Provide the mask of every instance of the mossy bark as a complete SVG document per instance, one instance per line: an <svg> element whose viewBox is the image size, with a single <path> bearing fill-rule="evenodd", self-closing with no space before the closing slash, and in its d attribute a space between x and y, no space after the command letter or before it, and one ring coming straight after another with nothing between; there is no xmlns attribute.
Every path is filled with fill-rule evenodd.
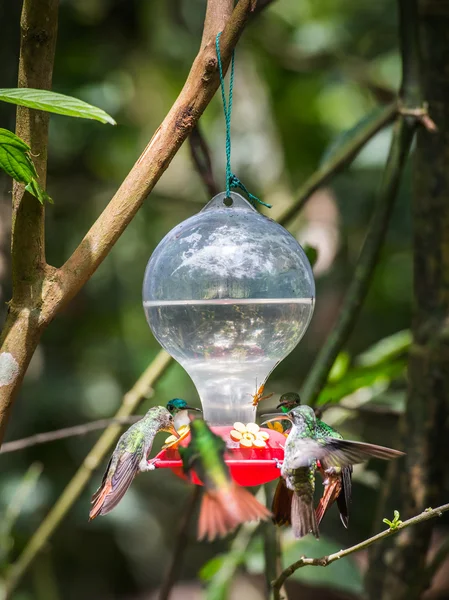
<svg viewBox="0 0 449 600"><path fill-rule="evenodd" d="M438 126L438 133L430 133L423 128L419 129L413 167L413 197L414 315L412 327L414 340L409 359L408 376L409 382L406 410L402 423L401 432L406 458L391 466L390 488L387 492L387 511L391 509L399 490L401 501L401 518L407 518L429 507L439 506L444 499L444 486L449 458L449 300L449 107L447 100L449 89L449 0L421 0L419 7L423 95L429 106L429 113ZM427 523L406 530L385 543L372 547L367 582L368 597L378 600L417 600L429 585L425 570L433 523Z"/></svg>

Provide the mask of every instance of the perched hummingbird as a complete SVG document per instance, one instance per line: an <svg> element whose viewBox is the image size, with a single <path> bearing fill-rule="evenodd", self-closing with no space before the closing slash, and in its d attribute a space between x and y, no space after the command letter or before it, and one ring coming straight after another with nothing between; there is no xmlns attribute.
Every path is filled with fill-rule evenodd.
<svg viewBox="0 0 449 600"><path fill-rule="evenodd" d="M174 418L174 425L177 432L183 426L190 426L190 420L189 411L195 411L202 412L201 409L195 407L189 406L185 400L178 398L174 398L167 403L166 408Z"/></svg>
<svg viewBox="0 0 449 600"><path fill-rule="evenodd" d="M119 439L108 465L101 484L99 488L92 497L93 506L89 515L90 521L99 515L104 515L111 511L120 501L128 489L137 473L152 469L147 464L147 457L151 450L156 434L161 431L165 431L179 437L174 427L174 418L165 407L157 406L150 409L145 416L130 427Z"/></svg>
<svg viewBox="0 0 449 600"><path fill-rule="evenodd" d="M326 473L318 464L318 469L324 480L325 489L316 510L316 518L318 526L331 505L336 501L339 510L342 523L347 529L349 518L349 506L351 501L352 481L352 464L342 469L331 467ZM280 483L273 499L273 510L275 521L278 525L287 524L286 517L289 513L291 495L286 487ZM298 393L290 392L282 395L278 407L283 413L288 412L302 403ZM329 437L339 439L343 439L340 433L316 417L316 431L317 437ZM284 430L288 430L291 426L290 421L283 421ZM278 506L274 506L275 501Z"/></svg>
<svg viewBox="0 0 449 600"><path fill-rule="evenodd" d="M286 413L281 413L271 416L270 421L288 418L292 423L292 427L286 441L284 452L284 459L281 469L281 475L285 481L286 487L293 492L290 517L295 536L299 538L311 532L318 538L319 534L317 519L313 507L314 478L318 460L325 473L332 468L339 469L365 461L372 457L384 459L389 459L402 456L402 452L384 447L365 443L340 439L323 435L318 435L315 414L312 408L303 404Z"/></svg>
<svg viewBox="0 0 449 600"><path fill-rule="evenodd" d="M270 512L252 496L252 494L232 480L229 470L224 460L226 444L223 439L212 432L204 420L196 419L190 422L191 441L187 447L178 447L182 459L184 472L188 475L193 469L205 486L199 517L198 530L198 540L206 537L209 541L218 536L223 537L241 523L258 519L266 520L270 516Z"/></svg>

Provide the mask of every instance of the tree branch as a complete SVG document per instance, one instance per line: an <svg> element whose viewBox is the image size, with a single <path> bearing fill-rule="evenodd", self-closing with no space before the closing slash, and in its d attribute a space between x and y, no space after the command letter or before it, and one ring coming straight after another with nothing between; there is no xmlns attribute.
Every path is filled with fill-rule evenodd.
<svg viewBox="0 0 449 600"><path fill-rule="evenodd" d="M226 8L233 3L217 0L209 0L202 44L185 84L178 98L165 119L113 198L72 255L59 271L57 283L53 286L45 309L48 315L52 314L75 295L101 263L142 204L170 163L172 159L195 125L218 88L219 82L215 49L215 36L221 29L220 47L224 67L227 68L233 50L243 30L251 10L252 0L240 0L228 21Z"/></svg>
<svg viewBox="0 0 449 600"><path fill-rule="evenodd" d="M201 131L199 124L196 124L189 137L189 141L192 158L196 167L196 169L202 180L208 194L211 198L218 194L219 190L215 180L212 168L212 164L208 145Z"/></svg>
<svg viewBox="0 0 449 600"><path fill-rule="evenodd" d="M0 350L0 444L3 439L10 410L27 368L42 333L57 313L82 287L104 259L138 210L196 123L217 90L219 83L215 45L215 35L223 30L220 43L223 66L227 68L233 50L244 28L254 4L253 0L240 0L233 11L233 0L208 0L203 37L200 49L183 88L172 108L117 192L72 255L60 269L42 265L43 251L38 253L40 263L26 272L30 276L22 281L28 292L27 300L17 305L13 299L3 333ZM56 0L27 0L26 6L40 6L53 5ZM45 277L37 272L38 267L45 272ZM17 273L16 277L23 277L23 272ZM20 228L17 219L15 229ZM16 256L22 256L17 249Z"/></svg>
<svg viewBox="0 0 449 600"><path fill-rule="evenodd" d="M79 425L43 433L35 434L31 436L9 442L3 443L0 449L0 454L4 454L46 443L67 438L85 435L93 431L104 429L110 425L116 423L122 425L132 424L139 420L140 416L131 416L127 417L102 419Z"/></svg>
<svg viewBox="0 0 449 600"><path fill-rule="evenodd" d="M13 291L12 307L22 306L32 297L40 294L40 288L45 272L44 207L32 195L25 191L25 185L14 181L13 186L12 257ZM59 0L24 0L21 17L20 28L21 32L18 83L18 88L35 88L47 90L51 89L58 24L58 10ZM16 134L31 146L34 161L40 184L44 189L46 184L49 113L18 106L16 121Z"/></svg>
<svg viewBox="0 0 449 600"><path fill-rule="evenodd" d="M175 581L177 572L179 572L183 557L187 548L188 539L187 534L190 521L194 513L201 496L202 488L199 486L195 486L190 498L188 505L183 509L182 518L177 537L175 541L175 546L161 586L159 594L159 600L168 600Z"/></svg>
<svg viewBox="0 0 449 600"><path fill-rule="evenodd" d="M305 205L315 191L328 182L330 178L353 160L370 139L374 137L378 132L394 120L398 110L397 103L386 106L376 119L365 124L357 127L357 134L352 138L346 141L332 158L314 172L311 176L301 187L297 193L297 197L294 203L283 213L277 218L278 222L283 225L287 225Z"/></svg>
<svg viewBox="0 0 449 600"><path fill-rule="evenodd" d="M11 406L40 337L39 311L32 309L41 303L43 283L46 273L44 238L44 207L24 189L24 185L14 182L13 190L12 237L11 251L12 257L13 296L9 305L7 318L0 339L0 442L2 438ZM21 29L18 86L45 89L51 89L58 21L58 0L24 0L21 18ZM31 146L35 165L41 186L45 188L46 181L49 114L18 106L15 133Z"/></svg>
<svg viewBox="0 0 449 600"><path fill-rule="evenodd" d="M18 584L32 562L51 536L61 521L85 488L95 470L108 453L115 442L121 430L121 424L113 424L107 428L88 454L83 463L65 489L49 513L35 532L14 564L10 567L5 584L5 597L1 600L7 600ZM148 397L153 387L163 374L172 361L171 357L162 350L137 381L129 392L124 396L122 404L115 417L117 420L128 416L136 410L141 402Z"/></svg>
<svg viewBox="0 0 449 600"><path fill-rule="evenodd" d="M354 275L344 300L340 315L337 322L318 355L304 383L302 394L305 404L314 405L327 380L328 375L338 354L350 335L369 288L375 268L380 250L383 243L405 163L413 138L415 128L414 124L400 117L395 125L389 154L386 165L378 202L371 220L367 235L356 266Z"/></svg>
<svg viewBox="0 0 449 600"><path fill-rule="evenodd" d="M418 132L413 173L412 227L413 235L414 291L412 328L413 342L409 353L408 372L408 387L405 410L400 426L403 449L407 456L397 465L389 465L390 484L385 491L383 500L387 506L401 498L401 510L405 516L414 514L427 506L440 504L446 496L443 483L446 477L449 453L446 441L449 435L449 339L447 333L447 316L449 312L449 286L447 276L449 257L448 235L449 227L449 207L447 201L449 186L447 164L449 153L449 106L441 100L441 90L447 81L447 76L441 76L449 59L449 51L446 36L449 24L449 0L433 3L422 2L419 17L417 0L399 0L404 78L402 88L411 98L403 101L410 108L412 100L423 103L423 99L428 100L432 115L438 123L441 132L433 136L421 127ZM370 552L370 568L366 580L366 586L370 599L418 600L431 582L425 567L432 534L431 528L415 528L409 532L405 539L401 537L372 548ZM423 90L416 89L422 72ZM423 64L421 69L420 46L423 53Z"/></svg>
<svg viewBox="0 0 449 600"><path fill-rule="evenodd" d="M377 542L393 535L411 526L419 524L440 516L445 512L449 510L449 504L445 504L435 509L428 509L418 515L403 522L395 528L391 528L376 535L360 543L349 548L330 555L319 558L309 558L303 557L285 569L282 573L273 583L273 589L275 593L275 600L281 600L280 590L285 581L289 577L297 570L305 566L318 566L325 567L340 559L367 548Z"/></svg>

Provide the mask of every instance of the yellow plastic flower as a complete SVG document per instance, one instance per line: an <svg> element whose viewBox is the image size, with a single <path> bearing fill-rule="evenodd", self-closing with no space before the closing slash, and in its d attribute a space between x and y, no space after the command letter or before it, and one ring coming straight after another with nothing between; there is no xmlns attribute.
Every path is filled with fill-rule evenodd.
<svg viewBox="0 0 449 600"><path fill-rule="evenodd" d="M234 429L230 431L230 437L234 442L238 442L242 448L266 448L266 442L269 438L269 434L265 431L261 431L259 426L255 423L244 424L240 422L236 422L233 424Z"/></svg>
<svg viewBox="0 0 449 600"><path fill-rule="evenodd" d="M189 425L183 425L178 429L179 438L177 438L173 434L166 438L165 442L162 448L164 449L171 448L177 448L179 444L182 440L186 438L189 433L190 429Z"/></svg>

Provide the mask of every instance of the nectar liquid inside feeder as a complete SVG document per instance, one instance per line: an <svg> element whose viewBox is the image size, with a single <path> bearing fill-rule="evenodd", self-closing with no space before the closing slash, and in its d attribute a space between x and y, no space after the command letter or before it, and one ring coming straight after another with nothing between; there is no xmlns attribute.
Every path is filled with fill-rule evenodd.
<svg viewBox="0 0 449 600"><path fill-rule="evenodd" d="M226 440L228 447L226 458L235 480L243 485L255 485L278 477L273 458L282 459L285 437L270 430L266 448L249 449L233 448L229 433L234 422L253 423L257 412L251 398L277 364L293 350L305 333L313 313L315 290L313 276L307 257L295 238L280 225L259 213L239 194L231 192L229 199L224 192L217 195L197 214L181 223L166 235L155 250L146 268L143 289L143 303L148 322L159 344L190 374L200 396L204 417L211 427ZM158 454L155 466L180 469L179 454L169 449ZM258 470L258 481L249 483L252 468Z"/></svg>

